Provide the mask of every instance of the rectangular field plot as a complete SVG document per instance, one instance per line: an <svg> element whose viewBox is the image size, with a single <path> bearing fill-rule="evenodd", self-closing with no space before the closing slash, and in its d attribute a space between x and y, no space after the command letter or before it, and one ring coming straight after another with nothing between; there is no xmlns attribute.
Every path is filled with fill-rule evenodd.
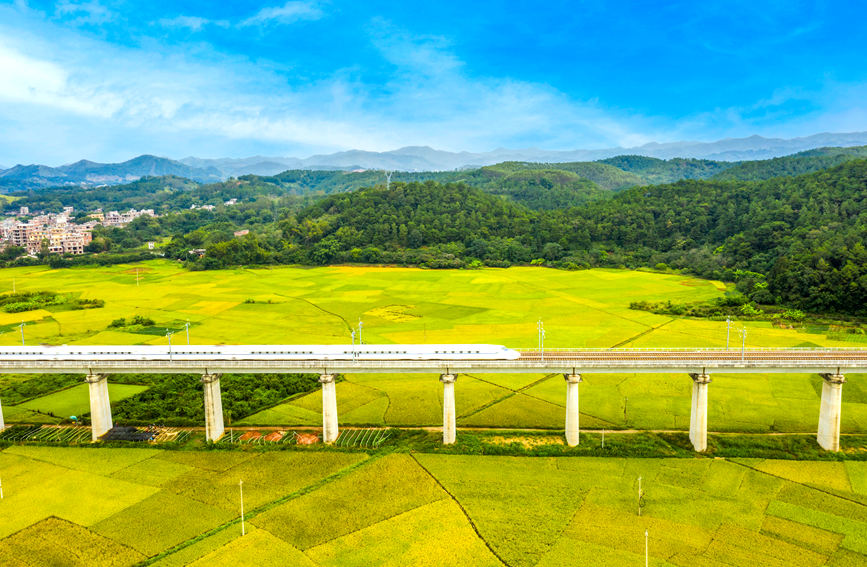
<svg viewBox="0 0 867 567"><path fill-rule="evenodd" d="M236 514L191 499L161 491L146 499L132 505L96 524L92 528L95 532L134 549L147 556L154 555L166 549L211 529L233 518Z"/></svg>
<svg viewBox="0 0 867 567"><path fill-rule="evenodd" d="M312 484L329 475L365 459L366 455L358 453L280 451L267 451L221 472L196 470L177 478L169 489L181 495L228 511L237 512L239 508L239 481L243 480L245 501L249 507L260 506Z"/></svg>
<svg viewBox="0 0 867 567"><path fill-rule="evenodd" d="M0 514L0 538L5 537L33 523L50 516L56 516L87 527L123 510L152 495L157 489L23 457L8 453L9 449L0 453L4 498L2 502L4 509L15 510L15 514ZM88 451L84 449L68 449L75 451Z"/></svg>
<svg viewBox="0 0 867 567"><path fill-rule="evenodd" d="M289 565L301 567L316 567L316 564L299 550L262 529L257 529L242 538L237 538L194 562L189 564L192 567L234 567L240 565L254 565L258 567L283 567Z"/></svg>
<svg viewBox="0 0 867 567"><path fill-rule="evenodd" d="M454 501L444 499L414 509L308 550L307 554L315 560L317 565L328 567L362 567L370 565L394 566L418 565L450 567L457 565L469 565L480 567L494 567L502 564L477 537L468 521Z"/></svg>
<svg viewBox="0 0 867 567"><path fill-rule="evenodd" d="M46 462L64 467L100 475L107 476L119 470L152 458L162 452L158 450L145 448L113 449L109 451L98 449L81 449L77 448L29 446L12 446L5 450L4 454L18 455L31 459Z"/></svg>
<svg viewBox="0 0 867 567"><path fill-rule="evenodd" d="M459 456L418 455L419 462L435 476L462 505L484 539L509 565L522 566L534 565L539 559L556 541L563 527L581 506L588 489L576 481L585 475L558 469L556 459L527 459L503 457L488 457L482 458Z"/></svg>
<svg viewBox="0 0 867 567"><path fill-rule="evenodd" d="M267 530L295 546L304 549L321 543L335 537L347 534L395 515L448 496L437 484L411 457L404 455L390 455L364 465L323 488L301 496L266 512L254 519L253 523ZM302 523L294 518L306 518Z"/></svg>
<svg viewBox="0 0 867 567"><path fill-rule="evenodd" d="M24 529L0 541L0 562L5 566L23 565L21 566L52 565L68 567L124 567L144 560L145 556L128 547L94 533L79 525L57 518L47 518Z"/></svg>

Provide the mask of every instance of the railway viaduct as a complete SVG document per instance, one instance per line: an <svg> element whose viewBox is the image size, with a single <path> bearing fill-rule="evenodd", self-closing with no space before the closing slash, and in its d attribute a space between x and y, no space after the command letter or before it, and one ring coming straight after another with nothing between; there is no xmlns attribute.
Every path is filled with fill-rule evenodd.
<svg viewBox="0 0 867 567"><path fill-rule="evenodd" d="M89 386L93 441L113 427L107 381L112 373L181 373L202 375L207 438L210 442L218 440L224 433L219 377L224 373L317 373L320 377L323 405L323 441L330 444L338 438L338 408L334 375L345 373L414 373L439 374L443 387L443 443L454 443L456 438L455 386L460 373L562 373L565 379L566 394L565 437L570 447L579 444L579 386L582 374L603 373L681 373L692 379L692 400L689 437L696 452L707 448L707 404L712 375L744 373L801 373L820 374L823 380L817 437L818 445L829 451L839 451L842 391L846 373L867 373L867 349L776 349L732 351L715 349L555 349L546 351L524 350L516 360L398 360L367 357L354 360L293 359L245 360L210 360L206 357L194 360L172 360L162 357L146 360L65 360L56 358L41 360L0 360L0 373L82 373ZM0 430L4 426L0 407Z"/></svg>

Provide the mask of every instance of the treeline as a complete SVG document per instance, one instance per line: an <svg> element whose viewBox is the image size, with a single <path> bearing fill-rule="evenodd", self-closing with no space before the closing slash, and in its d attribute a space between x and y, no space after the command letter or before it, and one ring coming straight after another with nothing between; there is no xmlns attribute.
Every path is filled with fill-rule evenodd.
<svg viewBox="0 0 867 567"><path fill-rule="evenodd" d="M203 390L199 375L118 375L117 379L127 383L141 383L150 386L147 390L117 403L112 409L114 419L117 424L157 424L199 426L204 422ZM275 405L294 395L313 391L319 387L317 375L299 374L225 374L221 379L221 393L224 416L228 424Z"/></svg>

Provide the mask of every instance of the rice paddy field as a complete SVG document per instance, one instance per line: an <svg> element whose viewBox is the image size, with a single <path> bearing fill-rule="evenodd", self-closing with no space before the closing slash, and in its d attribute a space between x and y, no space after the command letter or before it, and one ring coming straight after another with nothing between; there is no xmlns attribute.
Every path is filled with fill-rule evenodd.
<svg viewBox="0 0 867 567"><path fill-rule="evenodd" d="M867 462L710 458L503 457L405 451L394 446L378 449L382 426L441 426L441 385L435 375L345 375L337 386L340 423L360 428L345 431L333 450L289 444L268 447L229 440L210 450L164 450L157 446L69 447L13 443L0 450L0 566L286 566L455 565L528 567L642 565L647 537L650 565L688 567L867 565ZM547 346L724 347L725 323L669 317L627 309L630 301L700 301L723 295L726 285L678 275L609 270L570 272L533 268L438 271L392 268L328 267L189 272L168 261L140 265L56 270L40 267L0 270L0 290L64 292L106 301L102 309L0 313L0 344L17 344L21 320L28 344L165 344L160 328L176 329L175 341L186 342L182 325L189 320L191 343L347 343L360 318L366 343L488 342L521 348L536 346L536 320L544 320ZM817 375L714 375L708 400L711 431L815 432L821 380ZM581 387L582 428L687 429L691 381L686 375L587 375ZM561 375L461 375L455 387L460 427L562 429L566 390ZM87 389L80 383L3 406L7 422L48 423L88 412ZM748 328L748 346L861 346L815 328L787 329L760 322L735 323ZM229 425L298 426L321 424L321 396L316 392L287 400ZM857 375L844 386L843 432L867 431L867 392ZM109 383L113 401L140 394L147 386ZM110 325L115 319L153 318L156 328ZM1 391L29 377L0 375ZM244 536L240 516L240 481L244 481ZM638 478L644 491L639 514Z"/></svg>
<svg viewBox="0 0 867 567"><path fill-rule="evenodd" d="M363 321L363 340L368 343L488 342L520 348L537 346L536 320L544 321L547 347L725 347L725 322L671 317L628 309L630 301L702 301L723 295L725 284L678 275L616 270L561 271L542 268L447 270L372 267L272 268L190 272L171 262L155 261L141 264L52 270L44 266L0 270L0 290L64 292L106 301L100 309L0 313L0 345L20 343L19 323L25 322L24 336L28 344L166 344L163 328L175 329L174 342L186 343L184 324L190 322L190 341L195 344L248 343L350 343L350 331ZM814 375L714 375L709 396L709 426L712 431L807 432L816 429L821 379ZM581 388L582 428L688 429L691 381L683 375L619 374L586 376ZM560 375L491 375L460 375L455 389L459 427L561 428L565 409L565 387ZM340 423L356 426L437 426L441 420L441 387L435 375L347 375L337 386ZM733 329L746 327L749 347L867 346L858 335L835 335L816 328L791 329L750 321L734 323ZM4 407L8 422L48 422L89 411L83 386ZM246 416L238 416L234 425L313 426L321 423L321 396L316 392ZM843 395L843 432L867 432L867 393L860 376L850 376ZM149 329L109 325L118 318L129 320L138 315L152 319L157 325ZM140 385L110 385L114 401L140 392ZM24 377L1 376L0 403L3 383ZM732 330L732 348L740 337Z"/></svg>
<svg viewBox="0 0 867 567"><path fill-rule="evenodd" d="M0 564L7 566L171 566L300 565L307 566L438 565L508 566L642 565L646 529L651 566L857 566L867 561L867 462L800 462L751 459L630 459L569 457L543 458L394 453L330 452L303 449L276 451L167 451L144 448L83 448L12 446L0 452L0 475L5 496L0 502ZM243 479L246 535L241 536L239 483ZM639 476L645 493L639 516L637 492Z"/></svg>

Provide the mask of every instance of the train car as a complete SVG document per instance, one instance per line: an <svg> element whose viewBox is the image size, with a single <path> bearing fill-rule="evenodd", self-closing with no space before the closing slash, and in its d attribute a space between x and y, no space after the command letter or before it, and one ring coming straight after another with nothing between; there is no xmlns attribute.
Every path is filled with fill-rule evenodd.
<svg viewBox="0 0 867 567"><path fill-rule="evenodd" d="M478 344L424 345L398 345L392 344L366 345L180 345L171 347L165 346L96 346L40 346L0 347L0 360L190 360L513 360L520 357L520 353L501 345Z"/></svg>

